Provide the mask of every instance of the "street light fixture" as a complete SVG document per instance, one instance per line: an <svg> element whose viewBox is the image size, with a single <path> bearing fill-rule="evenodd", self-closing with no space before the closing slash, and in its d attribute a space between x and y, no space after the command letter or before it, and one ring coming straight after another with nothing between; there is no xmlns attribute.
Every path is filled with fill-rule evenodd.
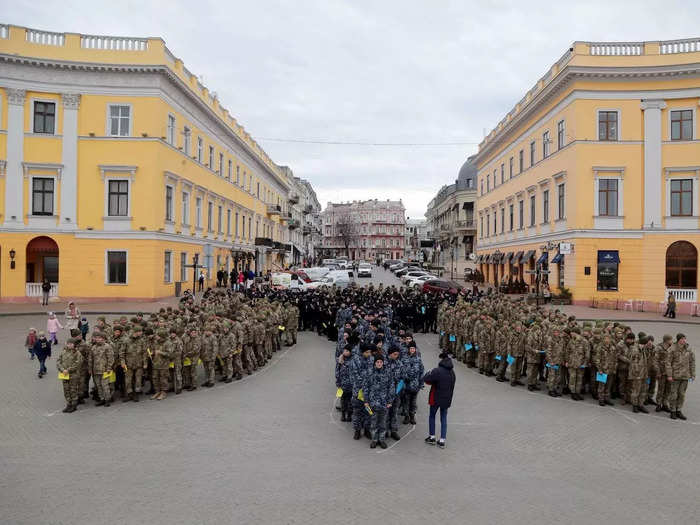
<svg viewBox="0 0 700 525"><path fill-rule="evenodd" d="M10 269L15 269L15 262L14 260L16 255L16 251L13 249L12 248L9 252L10 260L11 258L10 265Z"/></svg>

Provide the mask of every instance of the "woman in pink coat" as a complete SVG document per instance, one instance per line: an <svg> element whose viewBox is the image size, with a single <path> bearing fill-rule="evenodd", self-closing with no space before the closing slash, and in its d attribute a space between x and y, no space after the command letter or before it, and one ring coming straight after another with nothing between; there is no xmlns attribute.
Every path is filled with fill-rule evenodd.
<svg viewBox="0 0 700 525"><path fill-rule="evenodd" d="M49 340L54 344L59 344L56 336L59 329L62 329L63 327L53 312L49 312L49 318L47 321L47 328L46 330L49 335Z"/></svg>

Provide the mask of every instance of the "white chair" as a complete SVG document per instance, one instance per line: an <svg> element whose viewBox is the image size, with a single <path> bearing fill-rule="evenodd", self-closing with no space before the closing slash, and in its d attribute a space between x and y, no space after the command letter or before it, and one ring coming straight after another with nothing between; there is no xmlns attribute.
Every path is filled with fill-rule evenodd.
<svg viewBox="0 0 700 525"><path fill-rule="evenodd" d="M623 311L626 311L628 308L630 311L634 311L634 300L632 300L630 299L625 302L623 306Z"/></svg>

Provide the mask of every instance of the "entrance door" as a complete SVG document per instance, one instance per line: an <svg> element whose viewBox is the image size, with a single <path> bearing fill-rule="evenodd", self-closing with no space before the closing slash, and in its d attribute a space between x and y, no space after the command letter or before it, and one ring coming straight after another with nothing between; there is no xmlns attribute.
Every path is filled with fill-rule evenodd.
<svg viewBox="0 0 700 525"><path fill-rule="evenodd" d="M43 256L43 277L48 280L52 283L58 282L58 256Z"/></svg>

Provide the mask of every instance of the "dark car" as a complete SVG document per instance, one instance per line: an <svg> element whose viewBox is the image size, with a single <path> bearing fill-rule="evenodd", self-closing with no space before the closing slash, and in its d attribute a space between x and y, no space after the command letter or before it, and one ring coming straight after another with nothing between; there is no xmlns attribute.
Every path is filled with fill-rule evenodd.
<svg viewBox="0 0 700 525"><path fill-rule="evenodd" d="M463 290L463 286L455 281L451 281L442 279L433 279L425 282L422 289L423 292L436 293L446 292L454 295L455 294L459 293Z"/></svg>
<svg viewBox="0 0 700 525"><path fill-rule="evenodd" d="M383 262L383 266L385 270L388 270L390 266L399 262L401 262L399 260L389 259L388 259Z"/></svg>

